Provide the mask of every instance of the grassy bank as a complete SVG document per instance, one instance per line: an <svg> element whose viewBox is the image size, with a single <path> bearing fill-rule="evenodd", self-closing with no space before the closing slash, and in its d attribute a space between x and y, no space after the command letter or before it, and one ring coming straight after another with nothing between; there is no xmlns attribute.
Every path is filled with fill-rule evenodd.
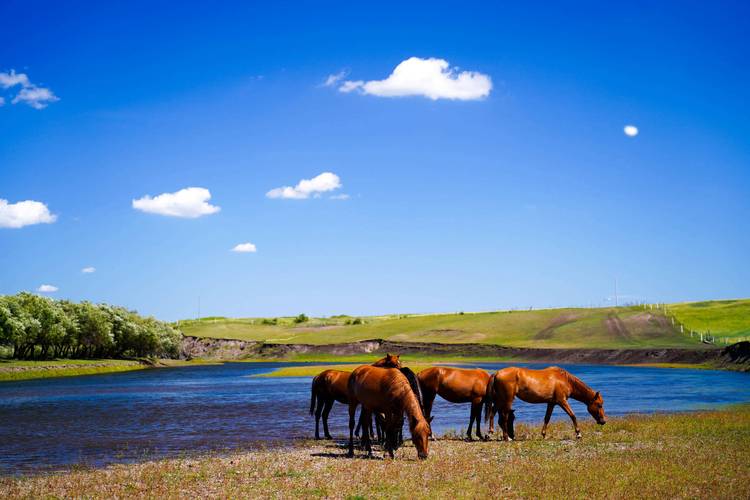
<svg viewBox="0 0 750 500"><path fill-rule="evenodd" d="M617 309L583 308L420 315L399 315L358 318L363 324L352 324L353 320L340 317L328 318L314 318L307 322L296 324L289 318L273 319L278 324L268 324L268 319L237 319L217 318L179 322L184 335L282 343L298 343L319 344L342 343L378 338L396 341L451 343L481 343L520 347L573 348L619 348L702 347L698 339L679 332L679 328L661 310L646 310L641 307L622 307Z"/></svg>
<svg viewBox="0 0 750 500"><path fill-rule="evenodd" d="M689 329L702 332L709 332L716 337L722 338L726 337L731 341L750 337L750 299L708 301L672 304L667 306L668 313L673 315Z"/></svg>
<svg viewBox="0 0 750 500"><path fill-rule="evenodd" d="M32 361L18 360L0 360L0 381L14 381L47 378L112 373L155 368L181 366L206 363L200 360L185 361L177 360L128 360L106 359L87 359L83 360L71 359L60 359L58 360Z"/></svg>
<svg viewBox="0 0 750 500"><path fill-rule="evenodd" d="M411 445L400 450L396 460L365 460L359 451L355 460L343 458L344 450L334 443L304 442L292 449L233 454L228 456L164 460L132 465L120 465L101 470L77 470L60 474L0 479L0 487L7 498L63 497L165 497L169 498L308 497L363 498L375 497L454 498L496 497L693 498L748 498L750 494L750 409L746 406L728 410L677 415L635 416L612 420L603 428L587 421L583 428L584 439L575 441L568 422L554 423L547 441L539 438L539 428L518 426L518 440L512 443L441 440L432 443L428 460L419 462Z"/></svg>

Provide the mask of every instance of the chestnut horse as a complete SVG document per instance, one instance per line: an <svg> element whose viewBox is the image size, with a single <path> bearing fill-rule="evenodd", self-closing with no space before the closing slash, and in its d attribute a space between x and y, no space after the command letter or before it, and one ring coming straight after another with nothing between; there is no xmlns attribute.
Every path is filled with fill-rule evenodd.
<svg viewBox="0 0 750 500"><path fill-rule="evenodd" d="M486 396L490 375L482 369L464 369L444 367L434 367L421 371L418 375L419 383L424 401L424 409L425 417L429 419L435 397L439 395L444 399L452 403L471 403L469 426L467 430L467 438L472 441L472 426L476 421L476 434L479 439L484 439L480 430L482 403ZM494 419L490 419L491 426Z"/></svg>
<svg viewBox="0 0 750 500"><path fill-rule="evenodd" d="M555 405L559 406L571 417L577 438L581 438L581 433L575 416L567 401L570 397L585 404L589 412L598 424L603 425L607 422L603 407L604 402L600 392L594 391L578 378L560 367L550 367L540 370L535 370L517 367L509 367L498 371L490 378L487 390L488 397L485 406L485 419L492 418L493 410L500 413L500 419L504 440L510 440L507 430L513 402L516 396L527 403L548 403L541 435L546 437L546 430Z"/></svg>
<svg viewBox="0 0 750 500"><path fill-rule="evenodd" d="M393 459L396 446L397 427L401 424L404 412L407 416L412 439L420 459L428 458L428 441L431 434L430 426L424 416L418 400L406 376L398 369L376 367L364 365L357 368L350 375L348 385L350 439L348 457L354 457L354 438L355 416L357 405L362 405L362 420L368 422L374 412L385 415L386 450ZM364 425L363 430L363 443L370 457L372 452L368 426Z"/></svg>
<svg viewBox="0 0 750 500"><path fill-rule="evenodd" d="M326 439L332 439L329 432L328 425L328 416L335 401L337 401L343 404L348 404L348 380L350 372L330 369L332 370L325 370L313 378L311 390L310 415L314 413L316 418L315 435L315 439L320 439L319 430L321 415L323 420L324 435ZM389 354L372 364L373 366L388 367L401 367L399 355Z"/></svg>

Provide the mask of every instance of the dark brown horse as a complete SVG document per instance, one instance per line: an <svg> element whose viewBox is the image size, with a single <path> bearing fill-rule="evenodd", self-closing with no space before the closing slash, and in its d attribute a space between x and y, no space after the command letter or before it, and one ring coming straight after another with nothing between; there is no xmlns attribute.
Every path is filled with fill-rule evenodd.
<svg viewBox="0 0 750 500"><path fill-rule="evenodd" d="M328 416L335 401L337 401L343 404L348 404L348 380L350 372L339 370L325 370L313 378L311 390L310 415L314 413L316 418L315 435L315 439L320 439L319 430L319 426L321 415L323 420L324 433L325 439L332 439L328 429ZM401 368L399 355L389 354L382 358L376 361L373 366Z"/></svg>
<svg viewBox="0 0 750 500"><path fill-rule="evenodd" d="M362 421L369 421L373 412L384 415L385 430L388 437L386 441L386 450L393 459L396 445L397 427L401 424L404 414L406 414L414 445L421 460L428 457L428 441L431 434L430 426L424 416L418 400L406 376L398 369L374 367L365 365L357 368L351 373L348 384L350 440L348 456L354 457L354 438L355 416L357 405L362 405ZM369 455L373 454L367 426L363 426L363 443Z"/></svg>
<svg viewBox="0 0 750 500"><path fill-rule="evenodd" d="M482 404L487 392L490 376L486 371L479 369L464 369L444 367L433 367L422 371L418 374L418 378L424 402L425 416L429 420L435 396L439 395L444 399L452 403L471 403L469 426L467 430L467 439L472 440L472 426L476 421L476 434L478 438L483 439L480 428ZM490 424L494 421L490 418Z"/></svg>
<svg viewBox="0 0 750 500"><path fill-rule="evenodd" d="M570 397L587 405L587 409L598 424L605 425L606 419L603 406L604 402L600 393L592 389L579 379L562 368L554 367L538 370L515 367L509 367L498 371L489 380L487 392L488 396L485 406L485 419L492 419L493 410L500 413L500 420L504 440L510 440L507 432L512 405L516 396L527 403L546 403L547 407L541 436L546 437L546 430L555 405L559 406L571 417L577 438L581 438L581 433L575 416L567 401Z"/></svg>

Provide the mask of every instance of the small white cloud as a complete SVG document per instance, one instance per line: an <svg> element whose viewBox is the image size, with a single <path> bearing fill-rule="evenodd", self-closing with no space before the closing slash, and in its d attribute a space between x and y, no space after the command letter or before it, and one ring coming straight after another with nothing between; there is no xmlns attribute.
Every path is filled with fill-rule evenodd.
<svg viewBox="0 0 750 500"><path fill-rule="evenodd" d="M266 193L267 198L294 199L306 199L311 196L320 198L320 194L340 188L342 185L338 176L330 172L324 172L311 179L303 179L295 187L285 186L271 190Z"/></svg>
<svg viewBox="0 0 750 500"><path fill-rule="evenodd" d="M56 221L57 216L51 213L46 205L41 202L30 200L22 201L12 204L8 203L6 199L0 199L0 228L19 228L30 225L45 223L52 223Z"/></svg>
<svg viewBox="0 0 750 500"><path fill-rule="evenodd" d="M256 245L252 243L247 242L239 244L232 248L232 252L243 253L255 253L257 250Z"/></svg>
<svg viewBox="0 0 750 500"><path fill-rule="evenodd" d="M638 135L639 131L639 130L636 126L632 125L626 125L623 130L624 130L625 135L629 136L630 137L634 137Z"/></svg>
<svg viewBox="0 0 750 500"><path fill-rule="evenodd" d="M51 293L55 292L59 290L58 287L51 285L47 284L43 284L37 288L37 291L43 293Z"/></svg>
<svg viewBox="0 0 750 500"><path fill-rule="evenodd" d="M334 195L329 197L329 199L334 200L346 200L350 199L350 196L351 195L342 193L343 194Z"/></svg>
<svg viewBox="0 0 750 500"><path fill-rule="evenodd" d="M0 86L6 89L17 85L21 85L23 87L28 87L32 85L28 78L27 74L21 73L16 73L15 70L10 70L10 73L0 72Z"/></svg>
<svg viewBox="0 0 750 500"><path fill-rule="evenodd" d="M433 100L442 99L465 100L472 100L481 99L488 96L492 88L492 82L489 76L478 72L470 71L463 71L459 72L457 68L452 68L446 60L434 58L423 59L416 57L412 57L401 62L386 79L366 81L345 81L339 87L339 91L347 93L358 89L361 93L384 97L423 96Z"/></svg>
<svg viewBox="0 0 750 500"><path fill-rule="evenodd" d="M81 272L85 274L90 274L96 272L96 268L94 267L83 267L85 268L81 269Z"/></svg>
<svg viewBox="0 0 750 500"><path fill-rule="evenodd" d="M12 99L12 104L24 103L36 109L40 110L45 108L51 103L60 100L50 89L36 85L31 82L26 74L22 73L17 73L13 70L7 73L0 71L0 85L5 89L17 86L21 86L20 90ZM4 104L5 99L0 97L0 105Z"/></svg>
<svg viewBox="0 0 750 500"><path fill-rule="evenodd" d="M141 198L132 200L132 207L137 210L167 216L187 218L195 218L216 213L220 211L220 207L211 205L207 202L212 198L209 189L194 187L189 187L178 191L174 193L164 193L154 197L147 195Z"/></svg>
<svg viewBox="0 0 750 500"><path fill-rule="evenodd" d="M337 73L328 75L326 79L322 85L328 87L334 86L338 82L347 76L348 73L345 69Z"/></svg>
<svg viewBox="0 0 750 500"><path fill-rule="evenodd" d="M12 104L25 103L37 110L45 109L49 103L55 102L59 100L59 98L53 94L51 90L41 87L34 86L21 89L17 95L13 99Z"/></svg>

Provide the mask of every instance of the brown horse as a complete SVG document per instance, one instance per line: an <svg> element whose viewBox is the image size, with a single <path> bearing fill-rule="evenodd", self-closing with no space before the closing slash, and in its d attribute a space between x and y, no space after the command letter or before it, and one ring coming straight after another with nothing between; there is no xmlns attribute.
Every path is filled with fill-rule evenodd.
<svg viewBox="0 0 750 500"><path fill-rule="evenodd" d="M479 369L464 369L444 367L434 367L422 371L418 374L418 378L424 402L425 416L429 420L435 396L439 395L444 399L452 403L471 403L469 426L467 430L467 438L472 441L472 426L476 421L476 434L479 439L484 439L480 430L482 404L486 395L490 376L486 371ZM494 421L490 418L490 424Z"/></svg>
<svg viewBox="0 0 750 500"><path fill-rule="evenodd" d="M516 396L527 403L548 403L541 436L546 437L546 430L555 405L559 406L571 417L577 438L581 438L581 433L575 416L567 401L569 397L586 404L589 412L599 425L603 425L607 422L603 407L604 402L600 392L594 391L578 378L560 367L550 367L540 370L515 367L509 367L498 371L489 380L487 392L488 396L485 406L485 419L491 419L494 411L500 412L500 420L504 440L510 440L507 432L512 405Z"/></svg>
<svg viewBox="0 0 750 500"><path fill-rule="evenodd" d="M354 457L354 438L355 416L357 405L362 404L362 421L370 421L372 413L380 413L384 415L386 436L390 438L386 440L386 450L393 459L396 445L397 426L401 424L404 412L407 416L413 441L420 459L428 458L428 441L431 434L430 426L424 416L418 400L406 376L398 369L374 367L365 365L357 368L350 374L348 386L350 439L348 457ZM363 426L363 443L369 455L373 455L367 426Z"/></svg>
<svg viewBox="0 0 750 500"><path fill-rule="evenodd" d="M328 416L335 401L337 401L343 404L348 404L348 380L350 372L338 370L325 370L313 378L311 390L310 415L314 413L316 418L315 435L315 439L320 439L319 430L319 426L321 415L323 420L324 433L325 439L332 439L328 429ZM373 366L401 368L401 364L399 359L399 355L389 354L382 358L376 361Z"/></svg>

